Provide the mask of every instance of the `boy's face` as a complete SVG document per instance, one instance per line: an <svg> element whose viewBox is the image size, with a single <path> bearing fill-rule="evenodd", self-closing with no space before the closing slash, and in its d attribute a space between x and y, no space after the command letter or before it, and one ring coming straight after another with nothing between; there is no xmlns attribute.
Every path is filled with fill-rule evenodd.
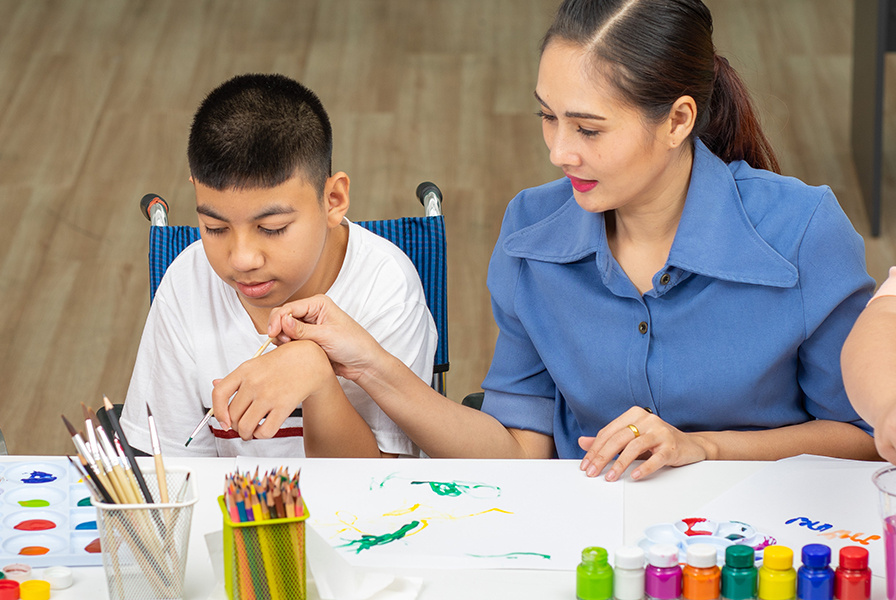
<svg viewBox="0 0 896 600"><path fill-rule="evenodd" d="M347 235L339 226L348 207L348 177L342 172L327 179L322 202L315 189L300 174L273 188L215 190L194 181L200 230L205 251L212 268L223 281L235 289L241 302L257 326L265 330L270 309L289 301L324 292L329 288L341 268Z"/></svg>

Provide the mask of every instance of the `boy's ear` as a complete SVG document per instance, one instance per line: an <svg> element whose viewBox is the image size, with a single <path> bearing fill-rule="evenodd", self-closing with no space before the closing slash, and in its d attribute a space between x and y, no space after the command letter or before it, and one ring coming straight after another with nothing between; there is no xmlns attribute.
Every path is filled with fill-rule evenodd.
<svg viewBox="0 0 896 600"><path fill-rule="evenodd" d="M323 198L324 205L327 212L327 217L328 223L331 228L338 226L342 223L343 218L347 212L350 204L349 197L350 180L348 176L345 172L339 171L328 178L325 184Z"/></svg>

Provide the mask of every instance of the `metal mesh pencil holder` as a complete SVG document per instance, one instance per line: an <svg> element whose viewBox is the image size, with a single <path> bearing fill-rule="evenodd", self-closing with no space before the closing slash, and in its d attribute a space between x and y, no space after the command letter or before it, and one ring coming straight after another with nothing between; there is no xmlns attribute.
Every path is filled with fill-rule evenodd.
<svg viewBox="0 0 896 600"><path fill-rule="evenodd" d="M110 600L178 600L183 598L183 586L193 506L198 499L195 481L187 478L189 470L180 468L166 469L166 480L170 498L177 500L164 504L111 504L94 501L106 579ZM155 471L143 471L144 479L154 499L158 499L159 491Z"/></svg>
<svg viewBox="0 0 896 600"><path fill-rule="evenodd" d="M302 600L306 599L305 521L308 517L307 506L300 517L272 519L252 522L234 523L231 519L224 501L221 495L218 500L223 516L225 589L230 600Z"/></svg>

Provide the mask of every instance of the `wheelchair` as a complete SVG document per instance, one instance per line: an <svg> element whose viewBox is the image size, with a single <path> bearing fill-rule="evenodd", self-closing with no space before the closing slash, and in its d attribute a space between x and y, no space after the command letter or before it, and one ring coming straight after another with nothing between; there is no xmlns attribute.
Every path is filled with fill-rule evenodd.
<svg viewBox="0 0 896 600"><path fill-rule="evenodd" d="M388 220L361 221L356 223L395 244L411 259L422 283L427 305L434 319L438 335L431 386L441 394L446 395L446 374L449 368L447 313L447 252L444 220L441 209L442 195L438 187L430 182L423 182L416 188L416 195L424 210L423 217L405 217ZM150 284L150 302L152 302L163 275L176 256L189 245L200 238L199 228L192 226L173 226L168 223L168 203L156 194L147 194L140 201L141 212L150 222L148 265ZM105 426L109 418L101 408L97 413L98 420ZM120 415L123 404L114 404L114 411ZM301 416L300 407L292 415Z"/></svg>

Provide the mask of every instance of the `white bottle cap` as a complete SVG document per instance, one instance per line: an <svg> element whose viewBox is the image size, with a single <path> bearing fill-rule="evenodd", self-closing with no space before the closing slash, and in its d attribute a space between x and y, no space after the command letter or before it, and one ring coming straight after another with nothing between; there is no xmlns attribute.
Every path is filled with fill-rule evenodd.
<svg viewBox="0 0 896 600"><path fill-rule="evenodd" d="M650 565L657 567L665 567L676 566L678 563L678 550L676 546L669 544L655 544L647 551L647 558Z"/></svg>
<svg viewBox="0 0 896 600"><path fill-rule="evenodd" d="M25 564L15 563L3 567L2 570L7 579L11 579L20 583L27 580L31 579L32 570L30 566Z"/></svg>
<svg viewBox="0 0 896 600"><path fill-rule="evenodd" d="M70 568L63 566L53 566L45 569L43 573L43 579L49 582L51 589L56 590L65 589L72 586L73 582L73 573Z"/></svg>
<svg viewBox="0 0 896 600"><path fill-rule="evenodd" d="M717 566L717 555L716 548L709 544L699 543L688 546L687 553L687 564L694 567L701 568L707 568Z"/></svg>
<svg viewBox="0 0 896 600"><path fill-rule="evenodd" d="M625 546L617 549L614 554L615 564L616 568L629 569L640 569L644 568L645 558L645 553L639 546Z"/></svg>

